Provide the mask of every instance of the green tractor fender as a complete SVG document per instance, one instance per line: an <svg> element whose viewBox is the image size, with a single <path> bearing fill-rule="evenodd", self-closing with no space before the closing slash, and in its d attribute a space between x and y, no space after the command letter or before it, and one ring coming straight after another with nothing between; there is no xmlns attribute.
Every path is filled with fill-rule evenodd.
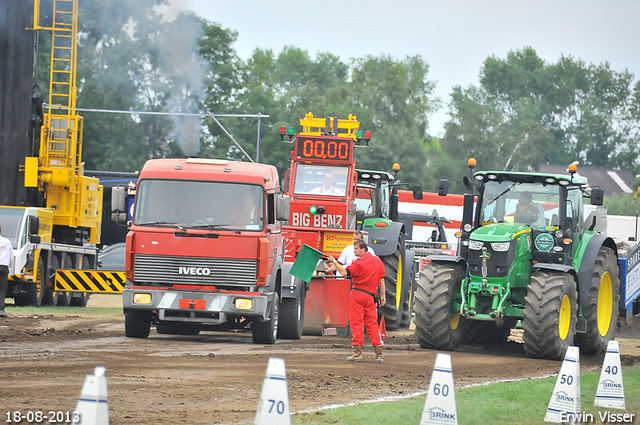
<svg viewBox="0 0 640 425"><path fill-rule="evenodd" d="M602 235L589 232L585 232L579 245L574 260L574 264L579 271L577 276L578 284L578 296L580 307L584 310L587 305L589 290L590 289L593 270L600 248L604 246L612 249L617 259L617 248L615 243L612 238Z"/></svg>
<svg viewBox="0 0 640 425"><path fill-rule="evenodd" d="M394 254L396 250L399 238L401 233L404 233L404 225L400 222L392 222L386 227L374 227L376 226L369 227L365 225L362 230L368 232L368 245L374 248L376 256L385 256Z"/></svg>
<svg viewBox="0 0 640 425"><path fill-rule="evenodd" d="M567 273L571 274L578 283L578 274L576 270L573 266L561 264L547 263L537 263L532 266L532 273L540 271L547 271Z"/></svg>
<svg viewBox="0 0 640 425"><path fill-rule="evenodd" d="M454 263L458 265L462 266L465 271L466 276L468 263L462 256L438 255L430 255L428 258L431 262L436 263Z"/></svg>

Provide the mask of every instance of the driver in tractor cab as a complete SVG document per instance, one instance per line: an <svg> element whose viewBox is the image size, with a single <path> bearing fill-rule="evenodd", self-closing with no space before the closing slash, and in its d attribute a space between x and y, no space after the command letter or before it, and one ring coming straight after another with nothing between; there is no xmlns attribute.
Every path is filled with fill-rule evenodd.
<svg viewBox="0 0 640 425"><path fill-rule="evenodd" d="M543 206L539 203L533 201L531 192L525 191L520 194L518 203L516 206L516 210L514 218L514 222L530 224L533 229L540 230L544 230L546 227L546 223Z"/></svg>
<svg viewBox="0 0 640 425"><path fill-rule="evenodd" d="M314 194L331 195L340 196L344 196L345 193L341 190L335 187L334 186L334 178L332 173L326 173L323 181L323 185L315 188L309 193Z"/></svg>

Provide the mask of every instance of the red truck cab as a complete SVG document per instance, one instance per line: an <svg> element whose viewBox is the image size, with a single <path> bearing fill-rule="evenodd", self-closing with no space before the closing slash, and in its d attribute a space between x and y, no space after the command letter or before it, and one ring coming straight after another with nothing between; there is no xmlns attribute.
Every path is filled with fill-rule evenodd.
<svg viewBox="0 0 640 425"><path fill-rule="evenodd" d="M281 194L277 169L270 165L209 159L190 158L186 159L160 159L148 161L140 173L130 228L126 243L126 283L123 293L126 336L146 339L153 323L158 333L196 334L203 330L217 330L251 328L254 343L275 344L278 330L278 313L281 290L281 270L284 258L284 241L280 219L288 219L288 197ZM115 200L114 205L118 207L125 203Z"/></svg>

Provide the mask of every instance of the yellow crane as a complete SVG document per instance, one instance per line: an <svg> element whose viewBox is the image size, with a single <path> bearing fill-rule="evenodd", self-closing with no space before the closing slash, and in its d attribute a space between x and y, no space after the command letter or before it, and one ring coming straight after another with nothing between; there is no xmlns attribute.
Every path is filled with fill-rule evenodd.
<svg viewBox="0 0 640 425"><path fill-rule="evenodd" d="M39 0L34 0L33 30L51 32L51 54L48 101L43 118L39 148L28 157L20 168L24 173L24 186L40 192L38 205L0 206L0 221L3 233L11 236L14 249L10 269L8 297L13 297L17 305L85 305L88 298L85 292L57 291L54 284L56 271L63 269L96 269L98 246L100 239L103 189L96 178L85 177L82 159L82 142L83 120L76 112L76 85L78 18L78 0L53 0L43 11ZM47 16L48 20L43 24L40 16Z"/></svg>

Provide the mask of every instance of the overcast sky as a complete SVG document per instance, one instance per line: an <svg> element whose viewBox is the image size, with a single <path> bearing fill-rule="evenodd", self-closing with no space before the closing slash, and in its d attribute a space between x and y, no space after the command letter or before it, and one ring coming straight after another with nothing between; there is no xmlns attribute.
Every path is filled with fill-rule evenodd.
<svg viewBox="0 0 640 425"><path fill-rule="evenodd" d="M478 74L483 62L492 55L503 59L509 51L531 46L543 60L554 64L562 54L596 64L609 62L613 70L621 72L626 69L640 79L640 0L478 0L442 1L326 0L314 2L291 0L171 0L177 8L190 9L206 19L238 32L238 39L234 46L239 56L246 60L255 48L271 48L278 54L286 44L307 50L313 58L317 52L328 52L338 55L345 63L351 58L385 54L399 60L409 55L421 55L430 68L428 79L436 82L435 94L447 103L452 86L479 85ZM438 136L447 117L445 108L431 118L430 133Z"/></svg>

